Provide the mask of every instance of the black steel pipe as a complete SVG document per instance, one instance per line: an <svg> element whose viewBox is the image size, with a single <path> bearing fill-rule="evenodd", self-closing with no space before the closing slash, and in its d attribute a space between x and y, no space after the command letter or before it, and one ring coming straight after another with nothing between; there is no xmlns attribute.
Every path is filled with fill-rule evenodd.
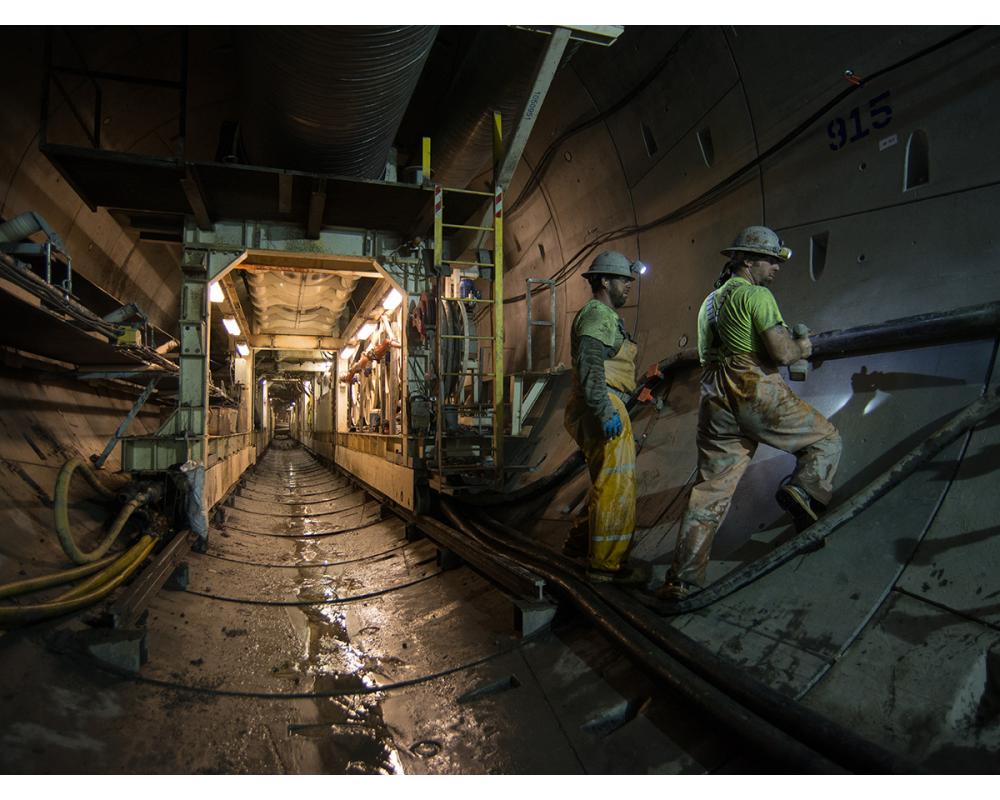
<svg viewBox="0 0 1000 800"><path fill-rule="evenodd" d="M666 653L646 635L634 629L592 588L539 559L531 559L533 571L560 587L579 607L589 614L602 631L648 670L689 700L705 709L715 718L742 738L765 752L777 761L804 772L823 773L844 772L843 768L805 745L748 709ZM492 543L485 540L444 501L441 506L452 522L468 537L487 549L492 549Z"/></svg>
<svg viewBox="0 0 1000 800"><path fill-rule="evenodd" d="M817 361L868 352L934 344L946 341L965 340L996 335L1000 329L1000 301L942 312L936 312L891 320L880 323L818 333L810 337L813 344L813 353L810 360ZM506 494L490 495L477 495L474 502L477 506L506 504L536 497L576 475L585 465L582 453L577 451L552 473ZM659 374L641 381L626 404L630 413L637 407L639 394L645 389L654 392L663 386L669 374L679 368L696 365L698 361L697 348L687 348L676 352L657 363Z"/></svg>
<svg viewBox="0 0 1000 800"><path fill-rule="evenodd" d="M1000 389L994 389L965 408L930 436L847 500L826 514L816 523L760 558L680 602L665 604L662 610L664 614L679 614L701 609L725 597L777 568L796 556L814 550L823 545L824 539L887 493L957 438L1000 410Z"/></svg>
<svg viewBox="0 0 1000 800"><path fill-rule="evenodd" d="M787 731L819 752L858 772L889 772L908 773L916 770L913 765L749 676L744 669L730 663L665 623L662 618L614 587L598 590L607 603L631 625L660 646L670 655L773 724ZM575 565L571 560L542 548L512 528L483 514L473 514L474 523L488 535L493 530L503 534L503 539L493 533L492 541L536 562L543 562L572 576Z"/></svg>
<svg viewBox="0 0 1000 800"><path fill-rule="evenodd" d="M993 302L942 312L935 312L886 321L881 323L819 333L811 337L813 348L812 360L837 357L878 350L895 349L933 344L952 340L994 336L1000 329L1000 302Z"/></svg>

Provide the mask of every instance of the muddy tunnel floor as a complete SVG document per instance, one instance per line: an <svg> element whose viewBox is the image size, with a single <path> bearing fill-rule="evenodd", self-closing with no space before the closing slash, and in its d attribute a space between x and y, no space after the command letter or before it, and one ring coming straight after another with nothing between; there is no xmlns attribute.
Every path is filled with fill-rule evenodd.
<svg viewBox="0 0 1000 800"><path fill-rule="evenodd" d="M433 541L405 537L405 523L298 446L277 439L222 511L205 554L188 554L189 580L185 590L161 590L150 603L146 619L148 660L133 677L114 671L64 645L67 637L86 634L98 611L0 634L0 769L14 773L660 773L761 770L767 765L747 763L746 747L727 739L700 712L665 694L577 615L563 609L551 629L524 640L515 633L512 600L468 566L442 570Z"/></svg>

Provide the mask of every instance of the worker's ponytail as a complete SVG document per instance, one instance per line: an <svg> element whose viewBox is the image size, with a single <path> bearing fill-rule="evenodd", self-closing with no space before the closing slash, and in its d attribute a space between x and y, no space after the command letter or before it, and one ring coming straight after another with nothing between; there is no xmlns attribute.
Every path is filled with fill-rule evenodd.
<svg viewBox="0 0 1000 800"><path fill-rule="evenodd" d="M731 278L742 265L742 260L733 258L725 264L714 284L714 289L719 289Z"/></svg>

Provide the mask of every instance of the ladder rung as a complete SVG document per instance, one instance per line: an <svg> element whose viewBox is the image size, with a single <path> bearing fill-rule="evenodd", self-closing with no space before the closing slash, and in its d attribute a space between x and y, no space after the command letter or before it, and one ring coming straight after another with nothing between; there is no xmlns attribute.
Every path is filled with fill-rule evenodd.
<svg viewBox="0 0 1000 800"><path fill-rule="evenodd" d="M495 302L491 299L460 298L458 297L445 297L444 300L452 300L463 303L473 303L488 304Z"/></svg>
<svg viewBox="0 0 1000 800"><path fill-rule="evenodd" d="M536 326L542 326L551 327L554 323L551 321L530 321L529 325Z"/></svg>
<svg viewBox="0 0 1000 800"><path fill-rule="evenodd" d="M441 377L448 376L461 376L484 377L494 377L494 373L481 373L471 370L464 372L450 372L440 373Z"/></svg>
<svg viewBox="0 0 1000 800"><path fill-rule="evenodd" d="M451 335L443 335L439 338L443 339L454 340L468 339L471 340L492 340L495 338L492 336L473 336Z"/></svg>
<svg viewBox="0 0 1000 800"><path fill-rule="evenodd" d="M493 197L495 193L490 192L457 188L441 187L443 192L448 192L464 194L487 197Z"/></svg>
<svg viewBox="0 0 1000 800"><path fill-rule="evenodd" d="M473 261L453 260L442 260L442 264L455 265L478 266L491 267L495 265L491 263Z"/></svg>
<svg viewBox="0 0 1000 800"><path fill-rule="evenodd" d="M494 227L471 226L469 225L458 224L442 223L442 226L448 228L468 230L485 231L494 232Z"/></svg>

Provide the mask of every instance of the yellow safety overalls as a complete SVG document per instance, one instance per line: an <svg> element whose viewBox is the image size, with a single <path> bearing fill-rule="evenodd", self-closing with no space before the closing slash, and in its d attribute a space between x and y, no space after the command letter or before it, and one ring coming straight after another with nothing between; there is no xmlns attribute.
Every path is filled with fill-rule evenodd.
<svg viewBox="0 0 1000 800"><path fill-rule="evenodd" d="M583 452L588 466L591 483L588 505L589 539L589 563L592 568L609 571L619 570L630 548L635 526L636 496L635 463L635 445L628 413L621 395L630 395L636 387L635 372L636 345L624 335L622 326L618 325L618 314L608 307L597 313L614 316L616 336L610 341L598 331L596 337L612 348L620 338L620 343L613 357L604 361L605 380L609 388L609 400L621 418L623 429L620 435L610 440L605 438L600 420L586 404L578 376L574 374L574 388L565 411L564 425ZM577 315L573 328L580 330L579 322L591 303ZM594 331L582 330L588 336Z"/></svg>

